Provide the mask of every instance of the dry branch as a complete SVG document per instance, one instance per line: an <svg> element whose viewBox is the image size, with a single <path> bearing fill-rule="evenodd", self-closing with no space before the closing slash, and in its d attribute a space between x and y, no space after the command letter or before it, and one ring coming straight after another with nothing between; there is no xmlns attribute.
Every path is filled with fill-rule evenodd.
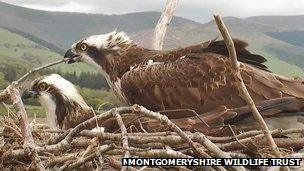
<svg viewBox="0 0 304 171"><path fill-rule="evenodd" d="M124 123L120 114L114 109L113 108L111 112L113 115L117 120L117 122L120 128L122 135L122 144L125 151L125 153L124 157L126 158L130 157L130 152L128 151L129 147L127 131L126 127ZM123 166L121 170L124 171L128 170L128 167L124 166Z"/></svg>
<svg viewBox="0 0 304 171"><path fill-rule="evenodd" d="M17 112L17 114L20 118L20 127L23 139L23 143L25 151L27 151L28 156L30 156L35 165L37 169L42 171L45 170L44 166L43 166L39 157L37 151L35 147L36 146L31 133L31 129L28 123L28 121L27 114L20 96L19 90L15 87L15 84L12 84L8 90L9 93L14 106Z"/></svg>
<svg viewBox="0 0 304 171"><path fill-rule="evenodd" d="M111 144L112 145L104 145L98 148L98 150L92 154L86 157L79 160L75 160L77 161L71 164L66 166L67 167L62 168L62 170L72 170L77 168L87 162L92 160L92 159L96 158L110 150L114 148L115 147Z"/></svg>
<svg viewBox="0 0 304 171"><path fill-rule="evenodd" d="M222 35L228 50L229 54L229 56L232 68L234 71L234 76L236 77L236 81L235 83L239 90L241 96L246 102L250 108L255 119L259 124L264 133L269 145L277 157L282 157L282 155L279 150L272 137L269 129L266 123L255 105L253 100L250 95L244 83L240 73L239 63L237 60L237 56L233 41L228 31L221 18L218 14L214 14L214 17L218 27Z"/></svg>
<svg viewBox="0 0 304 171"><path fill-rule="evenodd" d="M46 68L59 64L68 60L69 59L63 59L59 60L43 65L32 70L31 70L24 75L15 82L18 84L23 81L27 78L32 74Z"/></svg>
<svg viewBox="0 0 304 171"><path fill-rule="evenodd" d="M173 16L173 13L178 1L179 0L167 0L165 8L156 26L154 31L154 35L152 39L152 49L158 50L162 50L162 48L164 40L165 35L170 22Z"/></svg>

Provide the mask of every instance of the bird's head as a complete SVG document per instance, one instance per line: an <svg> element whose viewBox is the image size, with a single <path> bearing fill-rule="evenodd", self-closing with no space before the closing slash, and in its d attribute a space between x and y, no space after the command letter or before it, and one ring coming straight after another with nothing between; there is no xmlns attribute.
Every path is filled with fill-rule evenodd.
<svg viewBox="0 0 304 171"><path fill-rule="evenodd" d="M43 76L38 78L33 81L31 87L23 93L22 98L23 99L33 98L37 100L46 111L48 117L53 117L55 121L52 121L52 124L48 124L53 127L61 124L66 116L74 112L79 109L85 109L89 110L90 108L86 103L73 84L68 81L59 75L57 74L50 74L52 75Z"/></svg>
<svg viewBox="0 0 304 171"><path fill-rule="evenodd" d="M106 59L107 58L118 56L120 55L122 48L126 45L130 44L131 42L130 38L123 32L117 32L116 30L107 34L97 35L90 36L82 39L72 45L72 46L66 53L64 57L68 59L68 63L80 62L84 62L94 66L96 67L101 65L102 61Z"/></svg>
<svg viewBox="0 0 304 171"><path fill-rule="evenodd" d="M42 98L47 97L55 100L56 96L60 95L63 98L68 101L75 101L84 102L83 98L82 97L79 93L75 86L73 84L57 74L50 74L52 75L48 75L40 77L34 80L29 90L27 90L23 93L23 97L24 99L29 98Z"/></svg>

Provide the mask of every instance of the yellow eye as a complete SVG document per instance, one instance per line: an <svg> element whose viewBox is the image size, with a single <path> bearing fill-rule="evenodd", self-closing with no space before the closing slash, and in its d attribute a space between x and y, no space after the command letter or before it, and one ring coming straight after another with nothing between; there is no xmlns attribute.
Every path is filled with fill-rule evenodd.
<svg viewBox="0 0 304 171"><path fill-rule="evenodd" d="M80 46L80 50L82 51L86 51L88 49L88 45L84 43L83 42Z"/></svg>
<svg viewBox="0 0 304 171"><path fill-rule="evenodd" d="M43 82L43 84L42 82L39 86L39 89L42 90L42 91L47 89L47 84Z"/></svg>

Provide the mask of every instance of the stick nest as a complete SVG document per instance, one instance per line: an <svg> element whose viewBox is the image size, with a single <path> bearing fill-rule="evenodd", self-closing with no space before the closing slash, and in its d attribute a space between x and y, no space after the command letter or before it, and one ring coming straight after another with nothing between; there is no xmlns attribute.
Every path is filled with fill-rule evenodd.
<svg viewBox="0 0 304 171"><path fill-rule="evenodd" d="M228 125L223 126L202 131L180 129L181 125L177 125L169 120L166 116L148 110L140 106L132 106L113 109L81 123L75 128L68 130L57 130L51 129L44 125L31 122L32 133L36 147L37 152L44 167L49 169L53 168L62 170L81 169L125 169L121 165L121 157L128 157L171 158L205 157L226 157L225 155L233 157L274 157L273 151L269 147L262 131L255 130L244 132L240 132L236 129ZM24 144L19 124L19 117L11 111L0 120L3 126L1 137L1 145L0 149L1 159L1 170L35 170L35 166L30 157L32 152L22 146ZM271 131L273 137L281 152L285 156L303 156L300 152L304 144L303 133L304 129L291 129L289 130L275 130ZM105 132L103 133L98 129L90 130L86 129L93 125L105 126ZM179 167L175 167L176 170L187 170L194 168ZM139 168L127 167L131 170L141 169ZM167 168L152 168L155 169L169 169ZM220 153L218 153L216 148L220 149Z"/></svg>

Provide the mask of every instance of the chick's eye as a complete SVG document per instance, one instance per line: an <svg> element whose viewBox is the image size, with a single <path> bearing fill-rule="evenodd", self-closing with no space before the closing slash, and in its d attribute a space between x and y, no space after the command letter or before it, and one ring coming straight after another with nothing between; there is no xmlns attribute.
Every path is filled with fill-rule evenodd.
<svg viewBox="0 0 304 171"><path fill-rule="evenodd" d="M42 90L46 90L47 88L47 87L46 83L42 83L39 85L39 89Z"/></svg>
<svg viewBox="0 0 304 171"><path fill-rule="evenodd" d="M88 47L87 44L84 43L80 45L80 50L85 51L89 48Z"/></svg>

